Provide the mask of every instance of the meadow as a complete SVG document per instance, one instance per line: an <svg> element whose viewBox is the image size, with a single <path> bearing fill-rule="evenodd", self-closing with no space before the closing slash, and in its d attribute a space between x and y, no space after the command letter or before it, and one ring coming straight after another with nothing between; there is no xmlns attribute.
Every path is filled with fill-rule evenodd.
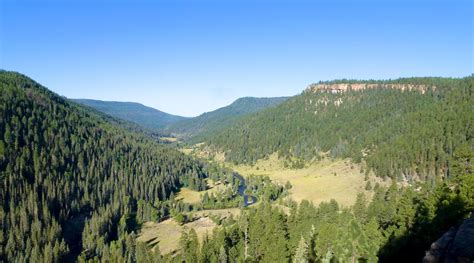
<svg viewBox="0 0 474 263"><path fill-rule="evenodd" d="M367 197L371 197L373 191L365 189L367 183L364 172L361 171L361 165L352 163L350 160L334 159L326 158L320 161L308 163L304 168L298 169L285 168L282 160L278 158L276 154L272 154L268 159L264 159L258 160L256 164L252 166L248 165L235 165L227 163L229 167L238 172L244 176L255 175L268 176L272 181L283 185L289 182L293 186L290 190L290 198L300 203L304 199L311 201L316 205L322 202L326 202L333 199L343 206L347 207L353 205L356 199L358 193L363 192ZM377 182L384 185L385 182L369 173L368 179L373 187Z"/></svg>

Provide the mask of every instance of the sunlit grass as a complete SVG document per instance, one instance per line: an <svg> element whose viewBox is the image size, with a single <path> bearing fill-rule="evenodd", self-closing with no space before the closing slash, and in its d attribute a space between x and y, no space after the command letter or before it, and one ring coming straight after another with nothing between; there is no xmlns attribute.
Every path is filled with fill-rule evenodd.
<svg viewBox="0 0 474 263"><path fill-rule="evenodd" d="M299 169L295 169L285 168L282 160L278 159L275 153L265 160L259 160L254 166L246 165L234 165L228 164L231 168L243 175L248 176L252 174L256 175L269 176L271 180L277 183L284 184L288 181L291 183L290 198L298 202L304 199L311 201L316 205L324 201L329 201L334 198L339 204L347 207L353 205L356 199L358 193L362 192L371 197L372 191L365 191L366 182L364 173L361 170L360 165L352 163L350 160L343 160L339 159L335 160L328 158L308 164L305 168ZM369 176L372 186L377 182L383 181L371 175Z"/></svg>

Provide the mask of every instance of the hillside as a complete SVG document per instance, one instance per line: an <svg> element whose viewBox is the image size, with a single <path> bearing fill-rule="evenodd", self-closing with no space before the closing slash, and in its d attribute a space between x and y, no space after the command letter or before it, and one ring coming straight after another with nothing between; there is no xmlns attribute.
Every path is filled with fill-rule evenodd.
<svg viewBox="0 0 474 263"><path fill-rule="evenodd" d="M169 215L172 204L166 201L182 186L197 190L204 189L203 179L207 174L202 164L179 152L156 143L140 133L127 130L113 124L101 115L58 96L27 77L14 72L0 71L0 160L0 179L2 191L0 191L0 262L24 261L37 262L56 262L73 261L82 250L81 259L101 258L105 253L112 261L123 262L135 248L131 232L139 222L146 220L156 220Z"/></svg>
<svg viewBox="0 0 474 263"><path fill-rule="evenodd" d="M231 104L213 111L205 113L199 116L171 124L165 131L175 134L177 136L187 139L191 139L194 141L199 141L204 137L212 134L236 122L239 118L248 114L260 111L264 109L278 105L287 99L287 97L263 98L246 97L238 99Z"/></svg>
<svg viewBox="0 0 474 263"><path fill-rule="evenodd" d="M474 96L474 78L469 77L461 79L435 78L416 78L385 81L337 81L314 84L301 94L290 99L274 108L247 116L205 140L218 151L224 151L227 161L251 164L276 152L289 162L319 159L323 155L329 154L330 157L350 158L357 163L364 162L377 176L396 178L411 181L417 178L433 180L436 176L450 177L452 153L459 147L464 144L474 147Z"/></svg>
<svg viewBox="0 0 474 263"><path fill-rule="evenodd" d="M118 118L133 122L149 129L155 130L163 128L173 123L187 119L188 118L169 114L141 104L133 102L126 102L106 101L86 99L72 99L76 102L96 109L102 112Z"/></svg>
<svg viewBox="0 0 474 263"><path fill-rule="evenodd" d="M279 143L290 147L294 136L298 142L312 143L313 133L318 140L354 136L343 148L331 149L331 140L313 152L291 146L286 152L277 146L271 152L279 151L281 157L292 156L279 161L276 155L257 163L258 167L240 166L239 171L247 173L245 194L257 197L258 203L242 208L244 198L238 192L242 183L231 170L218 164L206 163L157 143L146 134L123 125L108 116L58 96L27 77L17 73L0 71L0 183L0 262L151 262L218 262L289 262L307 257L312 262L327 261L405 262L422 257L429 245L452 226L457 226L474 208L474 191L472 129L472 79L435 79L424 92L383 87L340 92L310 90L275 107L247 116L235 123L247 131L242 141L251 143L262 134L260 143L240 145L246 156L256 158L256 150L267 149L272 137L282 133ZM353 149L364 149L363 159L370 165L391 162L394 166L409 163L411 156L423 155L416 165L420 173L430 179L430 169L420 169L425 162L429 162L434 148L438 150L434 167L449 172L447 180L401 187L393 181L390 187L375 183L372 191L364 191L361 170L358 165L353 167L345 160L336 161L326 158L331 155L357 157ZM316 157L327 147L324 161L299 170L289 169L285 162L298 166L301 160ZM371 159L385 153L380 149L385 141L397 155L383 155L383 160ZM226 185L223 191L207 189L209 181ZM344 177L346 191L333 186L338 177ZM233 132L230 127L223 131L231 143L236 141ZM355 125L359 122L382 134L364 133L365 129ZM198 194L193 202L186 198L184 190ZM286 176L274 174L275 168L287 171ZM307 194L315 194L312 201L319 202L318 206L307 200ZM375 148L362 147L359 141L373 144ZM392 141L387 140L397 134L394 130L404 132ZM441 125L443 135L438 137L437 125ZM232 159L234 151L227 151L227 157ZM218 216L221 212L233 214L224 217ZM287 175L294 185L285 183ZM322 122L326 130L315 124ZM406 126L390 127L406 122ZM278 160L283 167L274 167ZM397 149L402 141L406 147ZM430 135L428 142L421 137ZM310 182L319 186L312 189ZM233 147L223 143L221 147ZM262 131L250 129L255 126Z"/></svg>

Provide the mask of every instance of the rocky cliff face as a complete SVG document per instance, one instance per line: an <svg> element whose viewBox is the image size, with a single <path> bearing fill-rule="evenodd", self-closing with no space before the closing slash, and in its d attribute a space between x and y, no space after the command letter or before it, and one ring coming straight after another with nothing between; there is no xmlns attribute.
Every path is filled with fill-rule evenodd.
<svg viewBox="0 0 474 263"><path fill-rule="evenodd" d="M350 90L361 90L365 89L386 88L404 90L414 90L418 91L422 93L426 92L430 86L425 85L405 84L385 84L377 83L379 84L369 83L339 83L337 84L312 84L307 88L306 92L314 92L323 91L327 92L336 93L344 92Z"/></svg>
<svg viewBox="0 0 474 263"><path fill-rule="evenodd" d="M465 263L470 263L474 262L474 212L469 219L464 221L462 225L458 228L452 228L447 232L444 235L431 245L430 250L426 252L423 263L451 263L458 262Z"/></svg>

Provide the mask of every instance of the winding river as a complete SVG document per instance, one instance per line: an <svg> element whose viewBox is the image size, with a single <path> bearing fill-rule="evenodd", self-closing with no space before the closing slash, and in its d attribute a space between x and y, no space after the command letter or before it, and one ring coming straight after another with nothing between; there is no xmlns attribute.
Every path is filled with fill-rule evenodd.
<svg viewBox="0 0 474 263"><path fill-rule="evenodd" d="M239 196L240 195L244 197L244 207L250 206L251 205L257 202L257 198L254 196L245 194L245 191L247 187L245 180L241 175L235 172L234 171L233 176L238 179L239 179L240 183L238 189Z"/></svg>

